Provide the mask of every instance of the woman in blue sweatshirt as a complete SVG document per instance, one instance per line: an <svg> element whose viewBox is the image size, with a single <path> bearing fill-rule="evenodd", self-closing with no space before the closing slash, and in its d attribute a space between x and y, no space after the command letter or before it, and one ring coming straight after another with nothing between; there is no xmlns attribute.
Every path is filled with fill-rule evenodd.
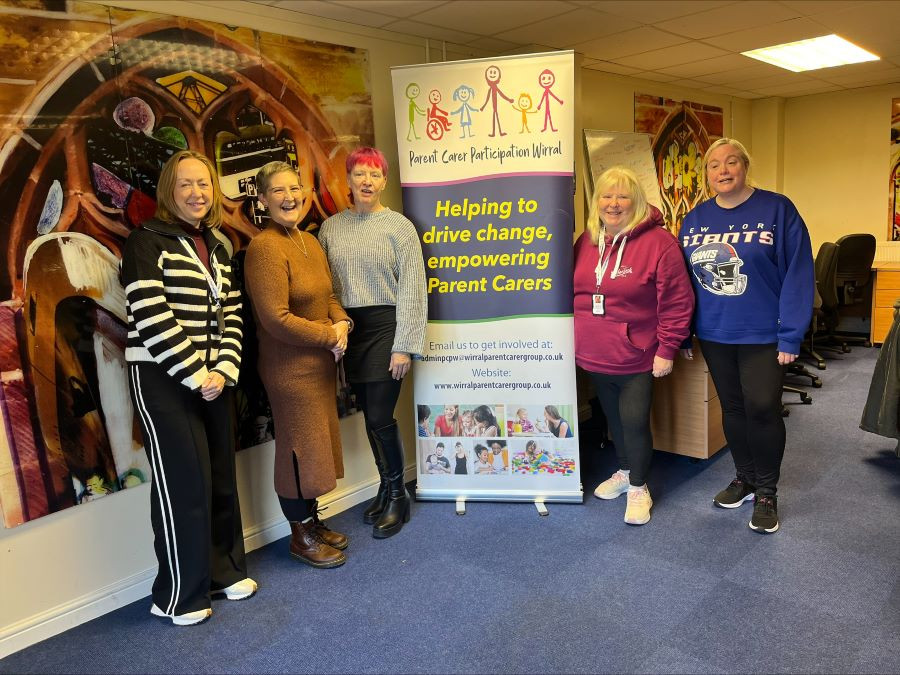
<svg viewBox="0 0 900 675"><path fill-rule="evenodd" d="M744 146L734 139L722 138L713 143L704 156L703 169L710 199L698 205L685 218L679 236L691 274L696 296L694 327L722 405L724 431L736 468L736 478L713 499L716 506L734 508L755 497L754 511L749 526L756 532L771 533L779 528L776 491L785 444L785 428L781 413L783 366L795 360L811 318L815 279L808 229L790 199L780 194L756 188L747 180L751 161ZM692 359L690 348L683 355Z"/></svg>

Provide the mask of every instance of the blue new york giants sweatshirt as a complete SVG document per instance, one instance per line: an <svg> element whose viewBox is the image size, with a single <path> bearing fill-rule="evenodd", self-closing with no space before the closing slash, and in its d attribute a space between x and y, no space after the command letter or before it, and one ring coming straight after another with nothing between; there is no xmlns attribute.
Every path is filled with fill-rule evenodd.
<svg viewBox="0 0 900 675"><path fill-rule="evenodd" d="M731 344L756 344L777 343L777 351L797 354L811 318L815 283L810 237L806 226L793 203L783 195L757 188L745 202L731 209L720 207L713 198L698 205L685 217L679 235L696 295L694 331L700 339Z"/></svg>

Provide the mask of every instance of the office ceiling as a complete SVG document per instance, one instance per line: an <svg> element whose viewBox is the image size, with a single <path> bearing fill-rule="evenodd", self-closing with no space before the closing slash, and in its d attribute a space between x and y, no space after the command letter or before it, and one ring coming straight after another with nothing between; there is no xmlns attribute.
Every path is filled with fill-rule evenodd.
<svg viewBox="0 0 900 675"><path fill-rule="evenodd" d="M900 82L900 0L401 0L252 0L256 2L296 12L430 39L433 53L440 53L440 40L497 55L570 48L583 55L586 68L751 99L771 96L790 97ZM837 34L880 56L882 60L797 74L742 56L741 51L830 34Z"/></svg>

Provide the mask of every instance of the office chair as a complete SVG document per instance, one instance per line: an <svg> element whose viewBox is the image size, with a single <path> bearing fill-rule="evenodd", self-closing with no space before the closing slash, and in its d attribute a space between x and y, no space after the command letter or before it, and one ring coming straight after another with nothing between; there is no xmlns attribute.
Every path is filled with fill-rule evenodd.
<svg viewBox="0 0 900 675"><path fill-rule="evenodd" d="M867 233L857 233L843 236L837 240L838 252L837 259L836 282L840 307L846 307L863 300L865 296L864 291L870 286L872 275L871 270L875 255L876 239L874 235ZM846 343L861 344L867 347L872 346L868 337L856 336L834 333Z"/></svg>
<svg viewBox="0 0 900 675"><path fill-rule="evenodd" d="M818 349L823 351L846 352L851 351L846 343L840 340L834 331L839 321L838 311L839 299L837 291L837 280L838 244L831 242L825 242L820 246L814 262L816 286L816 294L820 297L821 303L819 310L814 310L814 319L816 323L810 339L811 346L818 339ZM813 358L817 358L819 369L824 369L824 360L818 352ZM829 347L828 342L837 343L837 347ZM819 332L820 321L824 333Z"/></svg>

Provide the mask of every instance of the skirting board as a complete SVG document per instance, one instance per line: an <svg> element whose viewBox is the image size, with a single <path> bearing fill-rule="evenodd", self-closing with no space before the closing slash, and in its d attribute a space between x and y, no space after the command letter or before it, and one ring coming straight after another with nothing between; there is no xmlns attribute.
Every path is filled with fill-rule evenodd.
<svg viewBox="0 0 900 675"><path fill-rule="evenodd" d="M0 659L145 597L149 596L157 567L152 567L69 602L65 603L6 627L0 634ZM248 553L289 535L290 529L288 522L282 518L276 518L244 529L245 548ZM329 495L321 504L329 506L332 513L336 515L374 496L378 488L378 481L366 481ZM407 466L405 472L405 478L407 482L415 478L415 466Z"/></svg>

